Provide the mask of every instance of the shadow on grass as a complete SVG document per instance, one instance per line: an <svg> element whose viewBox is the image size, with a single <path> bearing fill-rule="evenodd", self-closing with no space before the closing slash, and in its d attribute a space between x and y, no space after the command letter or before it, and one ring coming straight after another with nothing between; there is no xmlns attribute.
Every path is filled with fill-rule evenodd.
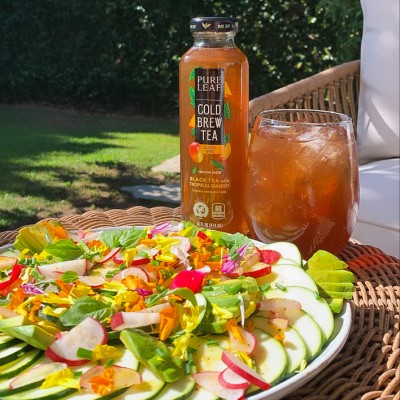
<svg viewBox="0 0 400 400"><path fill-rule="evenodd" d="M115 138L116 133L129 133L128 142L135 143L135 133L161 133L173 136L178 136L177 123L173 121L117 116L96 116L72 112L66 113L51 109L20 109L7 106L0 106L0 140L2 144L0 150L0 230L10 230L46 217L57 217L67 214L80 213L93 209L127 208L135 205L152 206L164 205L176 207L176 204L135 199L129 194L119 189L124 186L132 186L138 184L162 184L169 180L178 181L178 176L166 177L152 174L149 168L144 168L136 164L135 159L128 162L112 161L92 161L88 163L80 162L83 157L106 150L118 151L125 146L109 142ZM59 154L66 154L66 157L58 160Z"/></svg>

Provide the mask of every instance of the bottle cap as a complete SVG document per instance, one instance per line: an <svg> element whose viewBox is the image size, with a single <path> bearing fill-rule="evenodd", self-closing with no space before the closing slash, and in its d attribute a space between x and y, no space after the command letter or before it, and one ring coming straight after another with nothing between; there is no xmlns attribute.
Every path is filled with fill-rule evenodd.
<svg viewBox="0 0 400 400"><path fill-rule="evenodd" d="M196 17L191 20L190 25L190 33L199 32L238 32L238 22L236 18L226 17Z"/></svg>

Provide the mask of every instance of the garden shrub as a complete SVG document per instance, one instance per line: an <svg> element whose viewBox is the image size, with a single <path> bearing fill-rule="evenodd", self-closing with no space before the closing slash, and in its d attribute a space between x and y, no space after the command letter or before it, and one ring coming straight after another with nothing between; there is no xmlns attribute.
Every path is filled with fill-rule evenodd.
<svg viewBox="0 0 400 400"><path fill-rule="evenodd" d="M178 109L178 67L180 56L191 46L192 38L188 28L191 16L216 15L236 16L239 20L239 31L236 42L248 57L250 65L250 96L254 97L310 75L340 62L358 58L359 36L361 29L360 8L357 0L339 0L352 6L347 8L330 9L328 0L265 0L205 1L139 0L1 0L0 8L0 103L7 103L28 101L85 108L152 114L176 114ZM352 32L345 31L343 21L353 21Z"/></svg>

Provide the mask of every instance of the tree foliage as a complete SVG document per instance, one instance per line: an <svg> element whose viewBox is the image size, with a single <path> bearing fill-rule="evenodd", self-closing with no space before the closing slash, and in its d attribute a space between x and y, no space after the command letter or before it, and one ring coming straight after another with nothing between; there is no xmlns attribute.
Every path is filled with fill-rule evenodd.
<svg viewBox="0 0 400 400"><path fill-rule="evenodd" d="M361 28L359 0L339 0L352 6L345 10L329 7L329 0L267 0L263 1L245 0L226 1L198 0L175 1L171 0L1 0L0 5L0 103L32 101L86 108L100 108L108 110L129 110L133 112L176 114L178 106L178 65L180 57L191 45L192 39L188 28L191 17L202 15L219 15L234 16L239 19L239 31L236 42L248 57L250 65L250 95L254 97L310 75L335 64L357 58ZM354 29L344 30L350 20ZM359 16L352 21L352 15Z"/></svg>

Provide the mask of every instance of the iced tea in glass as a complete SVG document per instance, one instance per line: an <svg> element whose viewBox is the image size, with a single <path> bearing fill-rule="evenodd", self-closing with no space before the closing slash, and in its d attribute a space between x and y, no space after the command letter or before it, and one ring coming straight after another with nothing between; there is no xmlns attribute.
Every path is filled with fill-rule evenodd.
<svg viewBox="0 0 400 400"><path fill-rule="evenodd" d="M358 212L359 194L358 166L352 120L347 115L326 111L293 109L264 111L258 115L252 132L249 147L245 188L245 209L247 222L252 236L264 242L288 241L297 245L306 260L316 251L322 249L337 254L344 248L354 228Z"/></svg>

